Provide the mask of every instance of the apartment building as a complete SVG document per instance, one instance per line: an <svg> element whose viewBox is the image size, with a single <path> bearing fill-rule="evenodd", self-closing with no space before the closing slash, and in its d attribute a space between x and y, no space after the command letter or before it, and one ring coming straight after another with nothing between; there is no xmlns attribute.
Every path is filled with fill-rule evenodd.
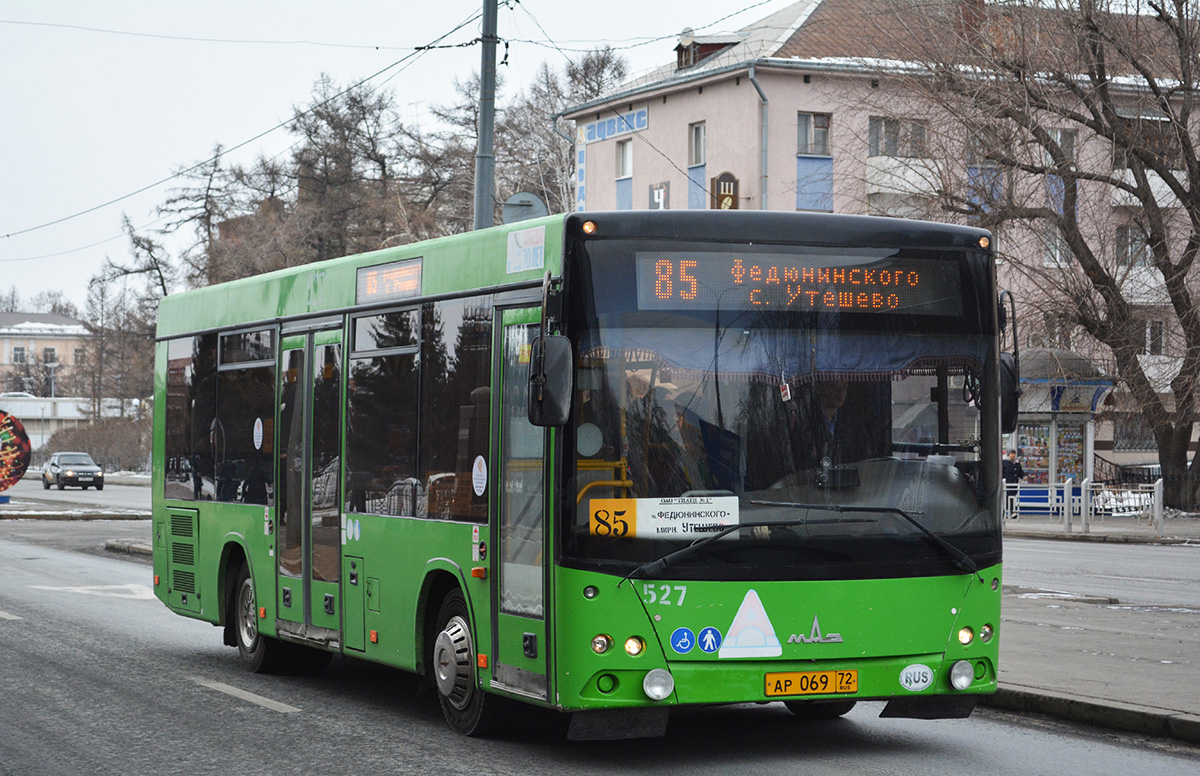
<svg viewBox="0 0 1200 776"><path fill-rule="evenodd" d="M763 209L868 214L939 220L963 219L935 206L951 170L969 183L962 211L985 211L988 202L1022 186L988 159L985 133L953 126L955 117L933 114L902 87L905 58L916 59L895 36L881 35L881 24L905 29L895 5L882 0L802 0L731 34L698 35L686 28L676 44L674 61L562 114L575 122L576 209ZM1013 289L1022 301L1022 349L1038 348L1039 386L1025 405L1027 436L1062 425L1074 430L1060 449L1078 450L1079 468L1090 472L1094 452L1120 464L1155 460L1155 442L1136 405L1111 376L1116 370L1104 348L1063 326L1038 303L1052 273L1074 271L1063 240L1056 230L1012 230L997 233L1003 256L997 270L1001 287ZM1119 192L1091 190L1086 228L1121 269L1121 282L1145 324L1145 341L1138 362L1168 404L1170 379L1178 372L1183 354L1171 344L1180 341L1159 275L1149 264L1147 243L1133 216L1137 204ZM1051 131L1070 163L1117 169L1124 161L1107 142L1066 126ZM966 26L982 18L983 0L949 0L910 6L920 12L953 14ZM1024 192L1033 204L1064 211L1062 182L1048 175L1040 190ZM1094 363L1086 373L1056 366L1079 355ZM1048 398L1087 393L1086 400L1058 402ZM992 36L1004 34L992 26L983 31Z"/></svg>
<svg viewBox="0 0 1200 776"><path fill-rule="evenodd" d="M75 389L75 379L86 361L87 343L91 335L83 322L63 315L44 313L0 313L0 392L22 392L41 397L80 395Z"/></svg>

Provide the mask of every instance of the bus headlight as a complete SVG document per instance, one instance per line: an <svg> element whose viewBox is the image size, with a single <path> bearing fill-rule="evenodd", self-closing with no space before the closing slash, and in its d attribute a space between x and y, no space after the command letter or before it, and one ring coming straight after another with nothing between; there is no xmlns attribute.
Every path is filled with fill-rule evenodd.
<svg viewBox="0 0 1200 776"><path fill-rule="evenodd" d="M992 639L994 632L992 626L989 624L984 624L980 630L980 638L983 643L988 643Z"/></svg>
<svg viewBox="0 0 1200 776"><path fill-rule="evenodd" d="M950 672L950 681L953 688L961 691L968 689L972 683L974 678L974 669L971 663L965 660L961 660L954 663Z"/></svg>
<svg viewBox="0 0 1200 776"><path fill-rule="evenodd" d="M648 672L643 681L643 690L650 699L658 701L663 700L670 696L674 690L674 678L666 669L656 668Z"/></svg>
<svg viewBox="0 0 1200 776"><path fill-rule="evenodd" d="M965 646L970 644L974 637L974 632L972 628L968 627L963 627L958 633L958 639L960 643Z"/></svg>
<svg viewBox="0 0 1200 776"><path fill-rule="evenodd" d="M605 654L613 645L613 641L612 637L605 634L597 634L591 641L591 649L597 654Z"/></svg>
<svg viewBox="0 0 1200 776"><path fill-rule="evenodd" d="M628 655L635 657L643 653L646 645L644 640L637 636L632 636L625 641L624 648Z"/></svg>

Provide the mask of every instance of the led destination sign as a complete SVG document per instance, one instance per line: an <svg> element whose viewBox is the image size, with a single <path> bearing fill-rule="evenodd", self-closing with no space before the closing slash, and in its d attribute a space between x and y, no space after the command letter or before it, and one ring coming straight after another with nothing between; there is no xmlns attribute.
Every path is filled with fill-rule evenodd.
<svg viewBox="0 0 1200 776"><path fill-rule="evenodd" d="M639 252L636 258L638 308L644 310L730 309L756 309L784 311L859 313L902 313L941 316L960 316L963 310L958 266L955 262L918 258L834 256L787 254L688 253L678 252Z"/></svg>
<svg viewBox="0 0 1200 776"><path fill-rule="evenodd" d="M404 299L421 296L422 259L417 258L357 269L356 304L362 304Z"/></svg>

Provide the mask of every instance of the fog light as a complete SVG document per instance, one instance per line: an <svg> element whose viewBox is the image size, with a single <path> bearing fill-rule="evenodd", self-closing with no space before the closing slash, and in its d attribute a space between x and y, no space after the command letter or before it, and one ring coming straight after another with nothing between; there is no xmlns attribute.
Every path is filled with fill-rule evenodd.
<svg viewBox="0 0 1200 776"><path fill-rule="evenodd" d="M970 644L974 637L974 631L969 627L963 627L958 633L958 639L960 643L965 646Z"/></svg>
<svg viewBox="0 0 1200 776"><path fill-rule="evenodd" d="M990 624L986 624L980 628L980 638L982 642L986 643L990 641L994 634L993 628Z"/></svg>
<svg viewBox="0 0 1200 776"><path fill-rule="evenodd" d="M974 669L972 665L969 661L959 660L952 666L950 674L950 680L952 687L960 691L968 689L974 680Z"/></svg>
<svg viewBox="0 0 1200 776"><path fill-rule="evenodd" d="M646 695L653 700L664 700L672 694L674 689L674 678L666 669L656 668L648 672L643 681L643 688Z"/></svg>
<svg viewBox="0 0 1200 776"><path fill-rule="evenodd" d="M634 636L627 639L624 645L625 651L631 656L635 657L641 654L644 650L646 645L643 639L637 636Z"/></svg>
<svg viewBox="0 0 1200 776"><path fill-rule="evenodd" d="M591 647L596 654L605 654L613 645L613 640L610 636L603 634L597 634L591 641Z"/></svg>

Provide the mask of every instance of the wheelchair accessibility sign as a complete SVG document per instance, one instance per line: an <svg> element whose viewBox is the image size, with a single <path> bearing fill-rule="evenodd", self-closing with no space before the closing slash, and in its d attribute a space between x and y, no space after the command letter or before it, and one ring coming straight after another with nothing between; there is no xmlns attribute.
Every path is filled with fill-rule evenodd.
<svg viewBox="0 0 1200 776"><path fill-rule="evenodd" d="M679 627L671 635L670 642L673 650L680 654L686 654L695 646L696 642L695 636L691 629L684 627Z"/></svg>

